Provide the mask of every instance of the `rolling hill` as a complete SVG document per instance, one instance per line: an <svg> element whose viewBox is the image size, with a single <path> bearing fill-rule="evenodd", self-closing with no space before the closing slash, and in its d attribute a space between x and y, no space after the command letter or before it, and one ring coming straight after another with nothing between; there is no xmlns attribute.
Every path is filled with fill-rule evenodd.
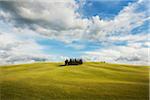
<svg viewBox="0 0 150 100"><path fill-rule="evenodd" d="M93 62L87 62L78 66L61 66L60 67L61 63L40 63L26 64L6 66L0 66L0 92L1 100L149 100L149 66L141 66L125 65L113 64Z"/></svg>

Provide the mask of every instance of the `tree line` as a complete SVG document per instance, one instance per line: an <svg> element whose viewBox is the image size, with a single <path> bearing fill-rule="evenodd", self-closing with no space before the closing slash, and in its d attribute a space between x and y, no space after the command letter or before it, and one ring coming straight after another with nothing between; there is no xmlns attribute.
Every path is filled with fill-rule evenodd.
<svg viewBox="0 0 150 100"><path fill-rule="evenodd" d="M68 59L70 60L66 59L65 62L65 66L70 65L78 65L83 64L83 60L82 59L78 59L74 58L76 59Z"/></svg>

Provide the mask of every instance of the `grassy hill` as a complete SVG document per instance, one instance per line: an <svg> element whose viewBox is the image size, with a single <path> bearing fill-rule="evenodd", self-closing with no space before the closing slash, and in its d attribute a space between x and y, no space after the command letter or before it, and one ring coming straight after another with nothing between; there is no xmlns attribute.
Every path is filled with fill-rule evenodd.
<svg viewBox="0 0 150 100"><path fill-rule="evenodd" d="M82 65L76 66L61 66L60 67L61 63L42 63L26 64L7 66L0 66L0 92L1 100L148 100L149 92L149 66L133 66L129 65L109 64L105 63L87 62Z"/></svg>

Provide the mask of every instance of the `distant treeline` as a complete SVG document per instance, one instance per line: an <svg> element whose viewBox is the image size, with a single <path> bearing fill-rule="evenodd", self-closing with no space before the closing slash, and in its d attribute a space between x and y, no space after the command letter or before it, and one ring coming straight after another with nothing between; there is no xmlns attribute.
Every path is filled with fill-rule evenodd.
<svg viewBox="0 0 150 100"><path fill-rule="evenodd" d="M65 66L70 65L78 65L83 64L83 60L81 59L68 59L70 60L66 59L65 62Z"/></svg>

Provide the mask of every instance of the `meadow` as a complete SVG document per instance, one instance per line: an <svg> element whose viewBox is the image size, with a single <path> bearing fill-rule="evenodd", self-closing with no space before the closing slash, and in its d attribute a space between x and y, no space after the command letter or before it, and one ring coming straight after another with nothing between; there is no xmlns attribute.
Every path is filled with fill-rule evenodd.
<svg viewBox="0 0 150 100"><path fill-rule="evenodd" d="M59 66L63 63L41 63L25 64L5 66L0 66L0 100L149 100L149 66L138 66L128 65L114 64L95 62L87 62L83 64L76 66Z"/></svg>

